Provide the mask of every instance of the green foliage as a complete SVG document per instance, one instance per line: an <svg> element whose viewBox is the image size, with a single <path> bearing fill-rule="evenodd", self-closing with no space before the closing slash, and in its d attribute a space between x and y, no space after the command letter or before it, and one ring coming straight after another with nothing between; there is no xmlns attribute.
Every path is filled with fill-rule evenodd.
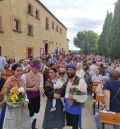
<svg viewBox="0 0 120 129"><path fill-rule="evenodd" d="M77 33L76 37L74 37L74 45L79 48L81 49L81 53L86 54L86 55L89 54L95 54L97 49L98 34L92 31L81 31Z"/></svg>
<svg viewBox="0 0 120 129"><path fill-rule="evenodd" d="M98 53L101 55L109 56L110 54L110 49L109 51L110 47L110 42L109 41L111 29L112 21L112 13L107 12L107 14L104 22L103 29L98 42Z"/></svg>
<svg viewBox="0 0 120 129"><path fill-rule="evenodd" d="M117 1L115 5L114 14L112 17L112 13L107 12L107 14L104 22L103 29L102 34L101 32L100 38L98 44L98 46L99 54L104 55L108 57L111 57L113 59L119 59L120 57L120 0L117 0Z"/></svg>
<svg viewBox="0 0 120 129"><path fill-rule="evenodd" d="M119 59L120 57L120 0L118 0L115 5L114 14L112 24L110 36L110 55L112 59Z"/></svg>

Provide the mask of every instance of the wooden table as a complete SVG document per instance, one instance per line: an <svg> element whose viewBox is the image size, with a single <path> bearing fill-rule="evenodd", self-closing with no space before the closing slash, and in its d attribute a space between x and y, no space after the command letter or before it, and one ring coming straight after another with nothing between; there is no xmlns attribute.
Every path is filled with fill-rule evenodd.
<svg viewBox="0 0 120 129"><path fill-rule="evenodd" d="M103 124L103 127L102 128L104 129L104 124L118 125L120 125L120 113L118 113L112 114L108 112L108 113L101 112L100 115L100 122L104 123Z"/></svg>

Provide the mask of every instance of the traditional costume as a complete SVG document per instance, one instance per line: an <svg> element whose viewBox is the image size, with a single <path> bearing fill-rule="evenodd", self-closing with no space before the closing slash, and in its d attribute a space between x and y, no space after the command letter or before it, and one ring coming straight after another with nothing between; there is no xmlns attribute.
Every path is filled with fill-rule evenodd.
<svg viewBox="0 0 120 129"><path fill-rule="evenodd" d="M39 89L35 91L31 91L27 90L27 98L28 96L29 102L28 106L29 110L31 119L32 126L32 129L35 129L36 124L36 120L37 120L40 108L40 87L43 87L43 78L41 74L39 72L35 74L32 72L32 70L28 73L23 75L22 78L24 81L26 85L26 87L27 89L31 88L35 88ZM31 67L35 67L40 69L40 65L38 64L33 64L35 65Z"/></svg>
<svg viewBox="0 0 120 129"><path fill-rule="evenodd" d="M31 129L31 125L30 121L29 112L27 108L22 106L19 106L14 108L10 108L8 104L6 104L6 108L4 120L3 125L3 129ZM7 91L5 90L6 88L9 89L11 87L23 87L24 89L24 84L22 80L21 79L17 79L13 76L11 76L6 82L2 90L3 91ZM4 113L4 110L3 111Z"/></svg>
<svg viewBox="0 0 120 129"><path fill-rule="evenodd" d="M80 129L78 128L82 129L81 119L82 113L82 104L85 100L86 102L87 96L88 95L73 95L73 101L72 105L70 101L72 100L69 100L70 88L75 87L73 86L78 86L80 88L84 89L84 92L87 93L87 85L84 80L79 78L80 77L75 76L72 78L72 82L71 79L69 79L67 84L65 98L65 102L66 114L67 124L68 126L72 126L73 128L74 129ZM69 68L73 68L73 65L70 65Z"/></svg>
<svg viewBox="0 0 120 129"><path fill-rule="evenodd" d="M47 80L44 87L45 91L45 95L47 96L47 100L45 112L44 116L43 125L43 129L52 129L56 128L59 129L63 129L63 128L65 125L65 112L63 112L63 106L61 100L62 99L57 99L56 102L56 111L55 111L51 113L50 111L52 104L54 96L54 89L53 82L49 79L47 79Z"/></svg>

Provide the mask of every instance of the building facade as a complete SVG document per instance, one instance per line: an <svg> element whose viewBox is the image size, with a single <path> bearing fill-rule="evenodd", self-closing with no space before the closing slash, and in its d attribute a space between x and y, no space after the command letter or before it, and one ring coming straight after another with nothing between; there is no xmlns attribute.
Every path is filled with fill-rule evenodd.
<svg viewBox="0 0 120 129"><path fill-rule="evenodd" d="M61 51L68 52L67 30L67 29L50 11L38 0L0 0L0 54L4 56L15 58L17 60L31 56L35 57L39 56L43 54L54 53L57 48Z"/></svg>

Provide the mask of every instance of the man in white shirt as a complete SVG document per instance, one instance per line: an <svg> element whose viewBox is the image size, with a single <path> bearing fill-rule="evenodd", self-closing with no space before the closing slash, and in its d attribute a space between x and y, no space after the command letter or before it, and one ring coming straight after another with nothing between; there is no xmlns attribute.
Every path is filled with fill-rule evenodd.
<svg viewBox="0 0 120 129"><path fill-rule="evenodd" d="M99 69L97 69L95 74L93 75L92 76L92 80L93 84L95 81L96 83L99 82L97 83L101 82L102 78L102 75L99 74Z"/></svg>
<svg viewBox="0 0 120 129"><path fill-rule="evenodd" d="M81 125L81 121L82 107L81 103L85 102L87 98L87 95L75 95L70 93L70 89L73 88L79 88L79 90L83 93L87 93L87 85L84 80L79 78L79 77L76 76L76 68L74 64L69 64L67 67L68 82L66 88L65 100L66 116L67 124L68 126L72 126L73 129L80 129L78 128L82 129ZM71 100L73 103L74 104L70 104Z"/></svg>

